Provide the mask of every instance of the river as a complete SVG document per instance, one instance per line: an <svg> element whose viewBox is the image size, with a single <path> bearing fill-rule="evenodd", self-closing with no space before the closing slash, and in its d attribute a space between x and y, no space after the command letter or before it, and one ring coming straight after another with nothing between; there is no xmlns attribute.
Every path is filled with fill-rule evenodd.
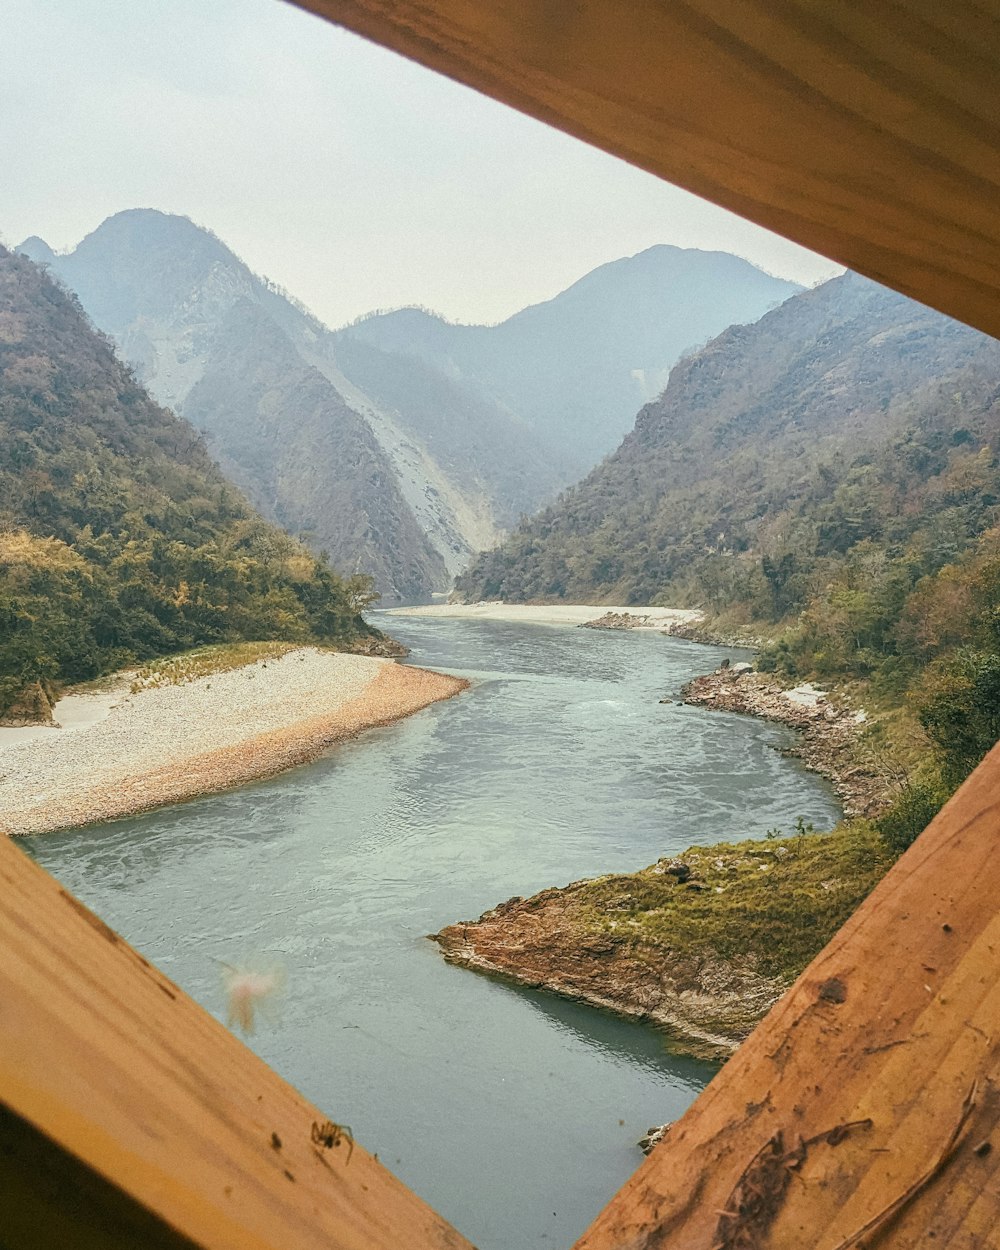
<svg viewBox="0 0 1000 1250"><path fill-rule="evenodd" d="M639 867L686 846L791 828L798 816L828 829L839 811L829 786L774 750L792 739L782 727L659 701L733 652L648 634L467 620L391 617L378 621L412 649L411 662L468 676L474 688L457 698L336 748L324 759L265 782L116 823L24 840L36 858L213 1014L224 1013L218 962L279 959L287 970L287 993L248 1044L354 1136L483 1250L566 1250L642 1160L635 1143L648 1126L678 1117L713 1074L713 1065L669 1054L659 1032L570 1002L509 986L447 965L424 935L509 897L598 873Z"/></svg>

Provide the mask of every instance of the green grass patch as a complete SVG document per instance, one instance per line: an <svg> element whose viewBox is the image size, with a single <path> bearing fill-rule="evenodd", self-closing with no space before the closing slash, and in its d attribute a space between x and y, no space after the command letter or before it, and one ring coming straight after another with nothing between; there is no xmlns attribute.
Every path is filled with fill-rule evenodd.
<svg viewBox="0 0 1000 1250"><path fill-rule="evenodd" d="M829 834L808 834L692 848L677 857L692 871L686 883L665 871L666 860L634 874L603 877L584 885L580 890L581 920L589 930L614 933L617 940L661 948L679 956L709 954L729 960L750 958L763 974L792 981L833 936L890 867L893 858L872 826L860 820L843 823Z"/></svg>
<svg viewBox="0 0 1000 1250"><path fill-rule="evenodd" d="M132 693L159 687L184 684L204 677L237 669L262 660L276 659L298 648L303 644L275 641L259 642L238 642L206 646L153 661L137 672L131 687Z"/></svg>

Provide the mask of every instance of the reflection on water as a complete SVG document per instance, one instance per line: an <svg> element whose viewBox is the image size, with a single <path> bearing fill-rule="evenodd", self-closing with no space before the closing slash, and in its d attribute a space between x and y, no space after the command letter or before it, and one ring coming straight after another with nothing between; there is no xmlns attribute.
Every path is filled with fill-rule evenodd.
<svg viewBox="0 0 1000 1250"><path fill-rule="evenodd" d="M568 1247L641 1160L635 1143L651 1124L677 1118L714 1072L710 1064L667 1054L658 1032L567 1001L495 982L446 965L424 935L509 897L602 872L635 868L688 845L791 827L797 815L827 828L837 813L828 787L774 750L790 739L778 726L658 702L729 652L649 635L475 621L391 618L391 631L412 648L412 661L472 677L471 692L333 750L329 757L272 780L115 824L36 839L28 845L39 860L213 1013L225 1014L217 962L278 955L288 970L288 993L277 1018L250 1041L259 1054L384 1161L483 1250Z"/></svg>

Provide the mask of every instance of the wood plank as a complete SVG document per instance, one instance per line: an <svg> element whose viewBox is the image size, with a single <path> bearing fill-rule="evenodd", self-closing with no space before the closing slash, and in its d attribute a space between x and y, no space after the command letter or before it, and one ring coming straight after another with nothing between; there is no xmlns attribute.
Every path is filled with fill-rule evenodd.
<svg viewBox="0 0 1000 1250"><path fill-rule="evenodd" d="M874 5L845 0L632 0L625 6L598 0L319 0L293 2L573 134L963 321L1000 336L1000 74L1000 7L995 0L886 0Z"/></svg>
<svg viewBox="0 0 1000 1250"><path fill-rule="evenodd" d="M346 1145L325 1150L311 1141L312 1124L337 1117L337 1108L315 1108L8 840L0 838L0 1240L6 1250L51 1250L54 1246L235 1250L467 1250L470 1245L358 1145L348 1163Z"/></svg>
<svg viewBox="0 0 1000 1250"><path fill-rule="evenodd" d="M626 6L579 0L297 0L312 9L990 333L1000 334L998 65L1000 14L995 3L888 0L876 6L837 0L637 0ZM880 1246L1000 1246L1000 922L996 917L1000 776L998 748L578 1243L582 1250L813 1245L843 1250L907 1194ZM309 1140L312 1121L325 1118L7 841L0 840L0 1207L7 1250L58 1244L297 1248L468 1247L466 1242L363 1151L322 1151ZM756 1226L726 1214L741 1205L759 1208Z"/></svg>
<svg viewBox="0 0 1000 1250"><path fill-rule="evenodd" d="M932 1177L879 1235L879 1250L1000 1247L1000 856L1000 751L996 748L711 1084L577 1244L577 1250L749 1248L839 1250L930 1172ZM780 1137L775 1167L762 1167L759 1160ZM754 1186L764 1195L756 1223L750 1215ZM961 1124L956 1151L947 1158L948 1141Z"/></svg>

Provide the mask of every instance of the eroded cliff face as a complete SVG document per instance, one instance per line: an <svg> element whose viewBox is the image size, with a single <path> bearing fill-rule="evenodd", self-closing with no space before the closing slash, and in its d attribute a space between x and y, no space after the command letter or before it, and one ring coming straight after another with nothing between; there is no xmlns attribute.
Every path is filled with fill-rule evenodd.
<svg viewBox="0 0 1000 1250"><path fill-rule="evenodd" d="M551 888L526 899L515 897L483 914L478 921L455 923L432 936L449 962L658 1024L676 1039L678 1049L708 1057L725 1056L737 1047L783 993L787 983L755 969L751 960L725 960L705 952L682 952L634 939L611 928L596 929L593 908L585 896L589 882L578 882L561 889Z"/></svg>

